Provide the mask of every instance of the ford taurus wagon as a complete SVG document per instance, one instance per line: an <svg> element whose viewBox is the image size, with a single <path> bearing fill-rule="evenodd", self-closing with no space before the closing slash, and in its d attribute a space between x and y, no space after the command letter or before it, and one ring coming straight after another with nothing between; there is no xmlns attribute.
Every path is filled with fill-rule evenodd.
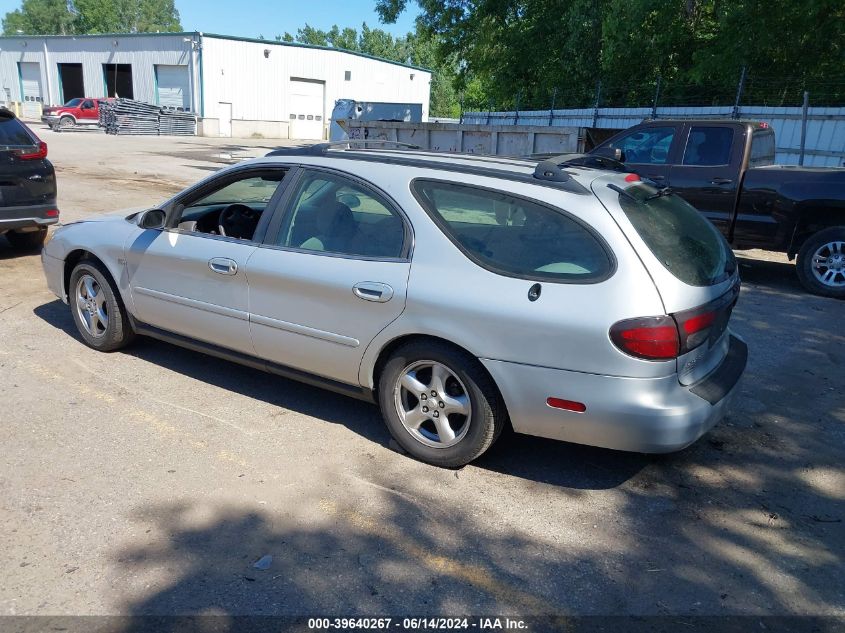
<svg viewBox="0 0 845 633"><path fill-rule="evenodd" d="M224 169L155 208L136 214L105 215L61 226L41 254L49 288L68 305L82 340L96 350L115 351L142 334L378 403L389 432L406 451L420 460L449 468L466 464L486 451L508 424L517 433L629 451L671 452L693 443L722 417L746 365L747 347L727 326L739 293L738 264L722 236L686 202L632 174L601 170L560 160L535 161L426 152L389 146L341 149L326 144L280 151Z"/></svg>

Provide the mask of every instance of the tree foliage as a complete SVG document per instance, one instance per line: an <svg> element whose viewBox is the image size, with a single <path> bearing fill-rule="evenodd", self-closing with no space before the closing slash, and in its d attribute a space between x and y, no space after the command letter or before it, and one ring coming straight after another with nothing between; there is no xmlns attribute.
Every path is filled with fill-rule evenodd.
<svg viewBox="0 0 845 633"><path fill-rule="evenodd" d="M764 104L794 103L806 87L822 101L845 102L845 3L838 0L582 0L417 0L421 13L418 22L422 30L440 42L440 55L460 60L457 84L472 107L486 107L490 101L501 107L548 107L554 94L558 107L593 105L601 81L600 102L609 105L641 105L651 103L660 77L662 94L673 101L701 104L732 102L742 67L748 72L746 99ZM391 23L407 8L408 0L375 0L382 22Z"/></svg>
<svg viewBox="0 0 845 633"><path fill-rule="evenodd" d="M35 35L65 35L111 33L154 32L177 32L182 30L178 13L173 0L23 0L20 8L6 14L3 20L3 31L6 36L21 33Z"/></svg>

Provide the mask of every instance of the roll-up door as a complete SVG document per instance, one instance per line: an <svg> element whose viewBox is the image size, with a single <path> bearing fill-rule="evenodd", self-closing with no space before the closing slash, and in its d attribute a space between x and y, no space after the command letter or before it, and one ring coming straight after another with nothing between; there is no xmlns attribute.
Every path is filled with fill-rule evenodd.
<svg viewBox="0 0 845 633"><path fill-rule="evenodd" d="M190 99L189 74L187 65L156 65L157 97L159 105L179 108L190 109Z"/></svg>

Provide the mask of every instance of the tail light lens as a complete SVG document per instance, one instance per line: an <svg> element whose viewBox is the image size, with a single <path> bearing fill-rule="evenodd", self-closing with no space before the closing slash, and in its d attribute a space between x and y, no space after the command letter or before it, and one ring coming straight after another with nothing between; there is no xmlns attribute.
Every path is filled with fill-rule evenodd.
<svg viewBox="0 0 845 633"><path fill-rule="evenodd" d="M618 322L610 330L610 338L618 348L629 355L649 360L670 360L678 357L680 350L680 343L677 325L671 316L659 316L630 319Z"/></svg>
<svg viewBox="0 0 845 633"><path fill-rule="evenodd" d="M34 152L28 149L24 150L15 150L14 153L19 160L39 160L47 158L48 150L47 145L44 141L39 141Z"/></svg>
<svg viewBox="0 0 845 633"><path fill-rule="evenodd" d="M697 308L664 316L636 318L621 321L612 326L610 332L611 339L620 350L632 356L649 360L669 360L684 354L700 346L711 337L718 338L726 329L731 313L739 294L739 283L717 299Z"/></svg>

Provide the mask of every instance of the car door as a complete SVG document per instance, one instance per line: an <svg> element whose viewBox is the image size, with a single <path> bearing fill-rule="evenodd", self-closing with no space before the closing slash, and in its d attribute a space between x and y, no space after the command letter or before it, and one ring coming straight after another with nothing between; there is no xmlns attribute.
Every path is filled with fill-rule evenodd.
<svg viewBox="0 0 845 633"><path fill-rule="evenodd" d="M126 246L126 265L135 318L148 325L244 353L254 354L249 328L249 295L246 268L247 261L256 250L280 192L286 169L262 167L228 172L190 191L169 206L167 228L141 230ZM245 225L237 230L220 228L220 216L233 207L249 208L258 215L255 226Z"/></svg>
<svg viewBox="0 0 845 633"><path fill-rule="evenodd" d="M709 122L705 124L689 124L683 132L683 149L680 160L670 170L669 183L673 190L710 220L723 234L728 235L732 216L736 203L738 182L741 171L746 138L741 128L731 123Z"/></svg>
<svg viewBox="0 0 845 633"><path fill-rule="evenodd" d="M85 123L93 123L98 120L98 111L93 100L89 99L85 99L80 106L80 114L79 118Z"/></svg>
<svg viewBox="0 0 845 633"><path fill-rule="evenodd" d="M677 124L668 123L638 126L630 132L617 135L591 152L615 158L617 150L621 150L621 158L627 168L643 177L653 180L659 184L666 184L669 179L671 162L677 151L680 126Z"/></svg>
<svg viewBox="0 0 845 633"><path fill-rule="evenodd" d="M410 263L411 227L397 206L384 194L363 181L328 170L304 168L285 196L284 211L277 228L271 226L264 245L252 255L246 267L250 290L250 325L254 345L259 355L269 361L350 384L357 384L359 366L366 347L380 331L404 311Z"/></svg>

